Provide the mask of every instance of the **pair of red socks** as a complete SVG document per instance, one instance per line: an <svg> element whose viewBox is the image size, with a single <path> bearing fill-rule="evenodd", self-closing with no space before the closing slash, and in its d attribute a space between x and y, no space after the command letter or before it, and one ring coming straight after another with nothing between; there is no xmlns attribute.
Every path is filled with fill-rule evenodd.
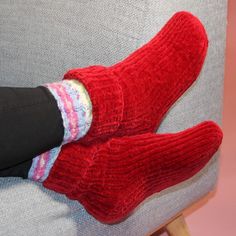
<svg viewBox="0 0 236 236"><path fill-rule="evenodd" d="M93 111L93 119L89 131L81 141L64 145L47 178L43 183L45 187L64 194L71 199L78 200L88 212L101 222L110 223L118 222L128 216L140 202L152 194L179 183L191 177L204 167L218 149L222 139L222 133L219 127L213 122L204 122L194 127L175 134L154 134L163 117L172 104L184 93L196 79L202 67L207 51L208 41L204 28L198 19L189 13L181 12L174 15L158 34L148 43L120 62L110 67L98 66L69 70L63 79L76 79L84 85L91 99Z"/></svg>

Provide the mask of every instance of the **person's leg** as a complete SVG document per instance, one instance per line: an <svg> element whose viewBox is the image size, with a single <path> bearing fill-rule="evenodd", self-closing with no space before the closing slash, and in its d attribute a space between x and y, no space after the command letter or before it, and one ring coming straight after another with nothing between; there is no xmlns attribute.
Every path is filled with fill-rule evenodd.
<svg viewBox="0 0 236 236"><path fill-rule="evenodd" d="M8 168L1 170L0 171L0 177L22 177L20 178L26 179L28 178L28 174L33 161L32 160L28 160L28 161L23 162L14 166L12 166Z"/></svg>
<svg viewBox="0 0 236 236"><path fill-rule="evenodd" d="M61 144L64 132L61 115L55 100L54 98L47 88L40 86L36 88L19 88L1 87L0 90L0 170L2 170L31 159L35 156L45 151Z"/></svg>
<svg viewBox="0 0 236 236"><path fill-rule="evenodd" d="M92 108L89 96L81 83L74 81L60 81L58 82L50 83L34 88L22 88L0 87L0 170L4 170L31 159L57 146L78 140L86 134L91 124L92 118Z"/></svg>

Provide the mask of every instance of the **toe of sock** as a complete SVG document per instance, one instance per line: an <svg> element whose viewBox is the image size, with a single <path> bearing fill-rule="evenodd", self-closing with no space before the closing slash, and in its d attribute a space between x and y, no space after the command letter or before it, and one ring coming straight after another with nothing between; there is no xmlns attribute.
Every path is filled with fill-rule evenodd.
<svg viewBox="0 0 236 236"><path fill-rule="evenodd" d="M210 142L209 146L214 152L217 151L217 150L222 142L223 137L223 133L220 127L215 122L211 121L206 121L201 124L201 125L204 129L205 130L206 140L207 138Z"/></svg>
<svg viewBox="0 0 236 236"><path fill-rule="evenodd" d="M168 24L173 26L169 28L175 27L176 37L176 46L178 47L185 48L185 52L190 59L191 57L194 62L195 60L194 64L199 64L200 68L204 61L206 54L208 46L208 39L206 31L201 21L195 16L188 12L186 12L182 11L177 13L173 16L169 22L170 23ZM197 57L197 61L195 61L196 59Z"/></svg>
<svg viewBox="0 0 236 236"><path fill-rule="evenodd" d="M199 41L199 39L200 39L206 42L208 42L208 39L207 34L202 22L196 16L189 12L184 11L180 11L175 14L172 19L176 20L175 21L183 23L188 25L189 26L185 28L192 28L191 33L195 35Z"/></svg>

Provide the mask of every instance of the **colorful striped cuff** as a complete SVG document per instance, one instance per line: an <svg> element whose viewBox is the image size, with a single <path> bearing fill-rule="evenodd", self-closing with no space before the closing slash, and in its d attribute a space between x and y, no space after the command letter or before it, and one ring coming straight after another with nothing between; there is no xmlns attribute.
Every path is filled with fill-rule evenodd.
<svg viewBox="0 0 236 236"><path fill-rule="evenodd" d="M28 174L28 178L35 181L42 182L48 177L50 171L60 152L62 146L61 146L54 148L38 156L33 159L32 165L30 169Z"/></svg>
<svg viewBox="0 0 236 236"><path fill-rule="evenodd" d="M58 107L61 112L63 122L64 130L64 135L62 145L71 142L75 141L86 135L91 125L92 121L92 108L91 101L87 92L83 85L79 82L74 80L64 80L64 81L52 83L43 85L48 88L56 100ZM34 158L30 169L28 174L28 178L37 181L42 182L48 177L49 173L61 150L61 146L52 149Z"/></svg>
<svg viewBox="0 0 236 236"><path fill-rule="evenodd" d="M65 80L60 82L50 83L43 86L47 87L54 97L56 99L58 107L61 112L62 117L63 121L64 131L63 144L75 141L79 139L85 135L88 131L91 125L92 121L92 108L91 101L87 92L83 85L77 81L73 80Z"/></svg>

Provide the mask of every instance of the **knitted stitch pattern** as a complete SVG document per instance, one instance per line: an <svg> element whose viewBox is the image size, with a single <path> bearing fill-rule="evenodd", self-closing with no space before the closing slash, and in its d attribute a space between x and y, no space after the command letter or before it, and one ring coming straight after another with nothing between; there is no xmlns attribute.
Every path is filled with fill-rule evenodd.
<svg viewBox="0 0 236 236"><path fill-rule="evenodd" d="M44 86L47 87L54 97L57 103L59 109L61 113L64 129L64 135L62 145L70 142L76 141L85 135L88 131L91 125L92 119L92 109L91 102L86 90L82 84L77 81L73 80L65 80L63 81L45 84ZM52 149L39 155L34 158L30 169L28 174L28 178L33 180L42 182L46 179L60 151L61 146Z"/></svg>
<svg viewBox="0 0 236 236"><path fill-rule="evenodd" d="M51 83L46 84L43 86L47 87L56 100L58 107L61 113L64 129L64 135L62 145L70 142L76 141L85 135L88 131L91 125L92 119L92 105L86 90L82 84L75 80L67 80Z"/></svg>
<svg viewBox="0 0 236 236"><path fill-rule="evenodd" d="M80 69L73 69L69 71L64 75L64 79L76 79L84 85L90 97L93 108L93 120L89 131L82 139L83 143L88 143L92 141L96 142L107 139L112 136L117 136L132 135L150 132L154 132L160 124L164 115L170 107L187 89L196 80L201 69L206 55L208 44L207 36L204 28L200 21L190 13L184 12L179 12L173 16L156 36L152 40L142 47L137 50L122 61L110 67L98 65Z"/></svg>
<svg viewBox="0 0 236 236"><path fill-rule="evenodd" d="M203 168L217 150L222 140L222 133L219 127L213 122L204 122L196 126L176 134L156 134L150 133L128 137L114 138L102 144L95 144L90 146L86 146L78 143L71 143L63 146L60 153L49 174L49 177L42 183L45 187L60 193L66 194L67 198L77 200L84 206L86 210L98 220L107 223L112 223L117 222L128 216L144 199L157 192L186 180L191 177Z"/></svg>

